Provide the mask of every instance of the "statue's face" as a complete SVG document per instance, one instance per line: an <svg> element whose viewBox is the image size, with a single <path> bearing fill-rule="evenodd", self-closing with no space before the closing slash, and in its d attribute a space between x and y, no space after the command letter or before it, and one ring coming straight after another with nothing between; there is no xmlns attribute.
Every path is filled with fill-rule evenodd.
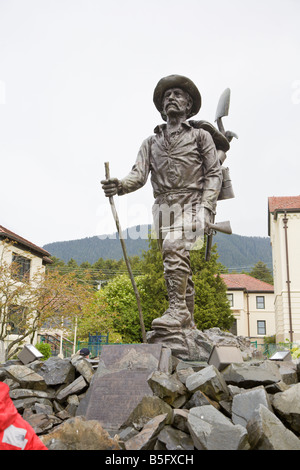
<svg viewBox="0 0 300 470"><path fill-rule="evenodd" d="M188 115L192 105L192 100L189 94L183 90L179 88L171 88L166 91L163 98L163 111L166 116L172 115L173 114Z"/></svg>

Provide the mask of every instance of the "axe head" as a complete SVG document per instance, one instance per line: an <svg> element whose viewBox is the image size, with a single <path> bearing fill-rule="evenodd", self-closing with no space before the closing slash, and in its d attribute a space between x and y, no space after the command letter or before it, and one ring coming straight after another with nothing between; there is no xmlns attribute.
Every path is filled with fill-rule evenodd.
<svg viewBox="0 0 300 470"><path fill-rule="evenodd" d="M230 89L228 88L224 90L224 91L220 97L218 104L216 113L215 120L216 121L221 118L228 115L229 111L230 101Z"/></svg>

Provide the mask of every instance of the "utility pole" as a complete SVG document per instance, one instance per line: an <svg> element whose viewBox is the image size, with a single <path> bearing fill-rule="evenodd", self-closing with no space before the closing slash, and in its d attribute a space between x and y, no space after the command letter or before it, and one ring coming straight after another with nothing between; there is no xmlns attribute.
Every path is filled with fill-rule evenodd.
<svg viewBox="0 0 300 470"><path fill-rule="evenodd" d="M287 223L288 223L287 213L285 210L283 220L285 235L285 239L286 259L287 281L286 280L287 285L288 297L289 319L290 331L289 330L290 336L290 341L292 344L293 340L293 336L292 319L291 298L290 285L291 284L290 277L289 263L288 242L288 235L287 231L288 227Z"/></svg>

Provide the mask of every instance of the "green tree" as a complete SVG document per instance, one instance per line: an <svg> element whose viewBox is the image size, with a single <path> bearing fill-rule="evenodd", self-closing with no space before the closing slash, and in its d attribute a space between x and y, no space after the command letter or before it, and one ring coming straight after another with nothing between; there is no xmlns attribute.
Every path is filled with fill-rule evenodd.
<svg viewBox="0 0 300 470"><path fill-rule="evenodd" d="M226 286L220 276L225 270L224 266L218 262L218 255L216 251L216 246L213 247L210 262L205 262L205 245L201 249L191 251L191 263L195 288L195 320L197 328L201 330L217 326L223 329L229 329L234 320L226 295ZM141 265L142 275L135 278L140 295L145 327L146 331L150 330L153 319L162 315L168 307L168 298L163 273L162 255L156 240L149 238L149 250L143 253ZM123 342L141 342L141 334L136 300L130 280L127 275L120 275L111 280L99 293L101 300L107 304L107 315L118 315L113 322L113 329L121 335Z"/></svg>
<svg viewBox="0 0 300 470"><path fill-rule="evenodd" d="M270 284L273 284L273 278L271 270L270 270L264 262L260 261L258 261L253 268L249 273L251 276L262 281L266 282Z"/></svg>
<svg viewBox="0 0 300 470"><path fill-rule="evenodd" d="M107 303L103 299L104 297L97 292L94 295L93 301L89 305L82 314L77 316L77 340L84 341L88 341L89 334L94 334L100 333L105 334L109 333L109 338L110 342L120 342L122 339L121 335L114 330L114 322L118 320L119 315L108 307Z"/></svg>
<svg viewBox="0 0 300 470"><path fill-rule="evenodd" d="M163 272L163 262L161 250L160 250L156 239L149 237L149 250L142 253L141 268L143 275L142 279L144 295L143 302L144 309L148 312L150 322L149 329L154 318L161 316L168 307L168 297Z"/></svg>
<svg viewBox="0 0 300 470"><path fill-rule="evenodd" d="M40 359L43 361L45 361L51 357L52 353L50 344L41 342L40 343L36 343L35 346L40 353L43 354L43 358Z"/></svg>
<svg viewBox="0 0 300 470"><path fill-rule="evenodd" d="M92 267L94 270L98 270L102 271L104 269L105 265L105 261L102 257L98 259L92 266Z"/></svg>
<svg viewBox="0 0 300 470"><path fill-rule="evenodd" d="M195 308L194 315L197 328L201 330L217 326L224 329L229 329L234 320L226 295L227 288L219 274L226 272L226 268L218 261L218 257L216 245L212 247L211 257L209 263L205 259L205 244L200 245L195 249L190 252L191 262L191 266L193 273L193 279L195 286ZM149 239L149 250L143 253L143 271L147 282L144 286L144 292L147 293L151 301L151 309L154 318L162 315L168 306L168 298L163 275L163 270L162 255L155 240Z"/></svg>
<svg viewBox="0 0 300 470"><path fill-rule="evenodd" d="M164 280L163 271L162 255L158 247L156 240L149 238L149 250L143 253L142 258L134 257L130 258L131 268L134 273L141 272L141 274L134 277L139 291L144 322L146 331L151 330L151 324L154 318L161 316L168 307L168 298ZM123 342L138 342L142 341L141 331L136 298L128 274L122 274L116 276L103 288L99 294L108 305L108 311L110 315L118 313L118 317L114 322L114 330L122 335ZM126 267L124 262L123 273Z"/></svg>
<svg viewBox="0 0 300 470"><path fill-rule="evenodd" d="M76 261L72 258L68 261L67 266L70 268L74 269L78 268L78 265Z"/></svg>
<svg viewBox="0 0 300 470"><path fill-rule="evenodd" d="M54 256L51 256L51 260L52 262L50 266L53 267L59 268L60 267L65 267L65 262L59 258Z"/></svg>
<svg viewBox="0 0 300 470"><path fill-rule="evenodd" d="M195 286L195 307L194 316L196 325L199 330L202 330L214 327L218 327L222 329L229 329L233 323L234 319L226 295L227 288L219 274L226 272L226 268L218 261L218 255L216 245L212 247L211 257L209 263L205 259L205 243L201 249L191 251L191 265L193 273L193 279Z"/></svg>
<svg viewBox="0 0 300 470"><path fill-rule="evenodd" d="M125 274L116 276L104 286L98 293L99 301L107 304L106 313L110 318L113 318L112 327L113 331L120 334L124 343L141 342L142 339L137 305L136 298L129 277ZM139 276L135 278L141 298L141 303L145 296L143 290L143 286ZM146 330L149 323L147 312L144 310L142 305L145 326Z"/></svg>
<svg viewBox="0 0 300 470"><path fill-rule="evenodd" d="M91 270L92 268L91 264L87 261L82 263L81 262L80 268L83 270Z"/></svg>
<svg viewBox="0 0 300 470"><path fill-rule="evenodd" d="M167 294L163 274L162 256L156 241L149 238L149 250L143 253L142 258L136 257L130 258L131 266L133 272L140 272L143 274L135 276L135 279L140 296L143 316L146 331L150 330L153 319L163 314L168 306ZM113 323L113 329L115 333L119 333L122 337L122 341L126 343L137 342L141 342L142 338L137 303L130 279L127 274L119 274L112 279L99 291L98 295L102 302L106 303L107 307L106 311L108 315L114 318ZM124 261L123 272L127 268Z"/></svg>

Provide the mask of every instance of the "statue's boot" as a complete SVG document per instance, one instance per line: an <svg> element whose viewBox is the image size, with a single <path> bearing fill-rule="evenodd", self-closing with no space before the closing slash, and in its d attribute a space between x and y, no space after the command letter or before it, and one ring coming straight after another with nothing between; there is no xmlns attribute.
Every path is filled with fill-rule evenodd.
<svg viewBox="0 0 300 470"><path fill-rule="evenodd" d="M191 323L190 327L195 329L197 328L194 319L194 294L190 294L192 295L186 295L186 304L189 311L191 315Z"/></svg>
<svg viewBox="0 0 300 470"><path fill-rule="evenodd" d="M188 276L185 272L177 271L171 274L165 275L166 284L169 298L169 307L162 316L153 320L152 324L152 328L171 328L175 327L180 328L187 328L191 327L191 315L186 303L186 289Z"/></svg>

